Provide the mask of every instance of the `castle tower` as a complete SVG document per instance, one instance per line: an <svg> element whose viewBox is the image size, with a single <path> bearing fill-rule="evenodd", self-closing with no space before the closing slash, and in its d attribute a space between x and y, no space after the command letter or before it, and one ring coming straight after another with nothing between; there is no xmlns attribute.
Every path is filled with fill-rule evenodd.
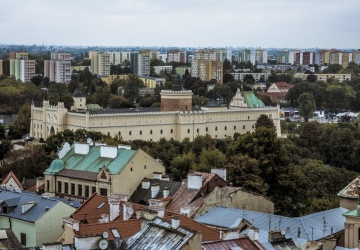
<svg viewBox="0 0 360 250"><path fill-rule="evenodd" d="M76 89L72 96L74 100L74 105L71 109L73 110L86 109L86 98L82 92L80 90Z"/></svg>
<svg viewBox="0 0 360 250"><path fill-rule="evenodd" d="M162 90L160 94L161 94L161 111L192 111L192 91L190 90L175 90L173 87L173 90Z"/></svg>

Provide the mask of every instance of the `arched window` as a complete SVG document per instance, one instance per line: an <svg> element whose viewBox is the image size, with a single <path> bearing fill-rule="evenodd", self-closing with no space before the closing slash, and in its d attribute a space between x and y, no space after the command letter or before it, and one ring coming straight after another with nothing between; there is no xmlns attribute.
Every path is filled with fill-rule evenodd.
<svg viewBox="0 0 360 250"><path fill-rule="evenodd" d="M248 117L248 121L250 119L249 115Z"/></svg>
<svg viewBox="0 0 360 250"><path fill-rule="evenodd" d="M150 132L151 136L153 132L152 131L151 129Z"/></svg>
<svg viewBox="0 0 360 250"><path fill-rule="evenodd" d="M236 130L236 126L234 126L234 130Z"/></svg>
<svg viewBox="0 0 360 250"><path fill-rule="evenodd" d="M243 129L245 129L245 125L243 125Z"/></svg>
<svg viewBox="0 0 360 250"><path fill-rule="evenodd" d="M206 132L208 132L208 127L206 127Z"/></svg>
<svg viewBox="0 0 360 250"><path fill-rule="evenodd" d="M140 129L140 135L142 135L142 131Z"/></svg>
<svg viewBox="0 0 360 250"><path fill-rule="evenodd" d="M160 133L161 134L163 134L163 130L161 128Z"/></svg>
<svg viewBox="0 0 360 250"><path fill-rule="evenodd" d="M217 131L217 127L215 127L215 131Z"/></svg>
<svg viewBox="0 0 360 250"><path fill-rule="evenodd" d="M225 126L224 128L225 132L227 130L227 126Z"/></svg>
<svg viewBox="0 0 360 250"><path fill-rule="evenodd" d="M170 131L171 135L173 133L173 129L171 129Z"/></svg>
<svg viewBox="0 0 360 250"><path fill-rule="evenodd" d="M197 130L197 133L199 133L199 127Z"/></svg>
<svg viewBox="0 0 360 250"><path fill-rule="evenodd" d="M129 133L130 136L132 134L130 130Z"/></svg>
<svg viewBox="0 0 360 250"><path fill-rule="evenodd" d="M190 133L190 129L189 128L187 132Z"/></svg>

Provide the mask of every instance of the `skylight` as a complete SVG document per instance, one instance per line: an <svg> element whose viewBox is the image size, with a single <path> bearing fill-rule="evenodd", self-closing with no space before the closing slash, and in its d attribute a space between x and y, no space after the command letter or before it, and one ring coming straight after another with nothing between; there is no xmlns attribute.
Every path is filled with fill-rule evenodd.
<svg viewBox="0 0 360 250"><path fill-rule="evenodd" d="M104 206L106 202L102 202L97 208L98 209L100 209Z"/></svg>
<svg viewBox="0 0 360 250"><path fill-rule="evenodd" d="M116 238L120 238L120 235L117 229L111 229L111 231L114 237Z"/></svg>

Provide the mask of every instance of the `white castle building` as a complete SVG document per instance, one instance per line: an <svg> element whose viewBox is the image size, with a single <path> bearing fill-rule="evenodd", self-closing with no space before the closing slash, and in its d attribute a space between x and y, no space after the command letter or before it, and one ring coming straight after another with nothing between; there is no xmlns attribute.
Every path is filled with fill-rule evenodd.
<svg viewBox="0 0 360 250"><path fill-rule="evenodd" d="M69 110L64 107L64 103L60 102L56 105L50 105L48 101L43 101L43 106L39 107L31 106L31 124L30 135L36 138L46 138L59 132L69 129L74 131L78 129L85 129L89 131L98 131L112 136L119 135L125 140L129 141L138 139L143 140L150 140L157 141L163 138L181 141L187 137L192 141L196 136L209 134L213 138L223 139L238 133L242 134L254 130L256 122L260 115L264 114L273 120L278 137L281 133L280 128L279 107L266 107L261 100L257 99L252 91L241 92L239 89L228 107L206 107L192 108L192 92L187 90L163 90L161 93L161 108L113 109L102 109L92 110L86 103L86 97L78 90L73 93L74 102L74 106Z"/></svg>

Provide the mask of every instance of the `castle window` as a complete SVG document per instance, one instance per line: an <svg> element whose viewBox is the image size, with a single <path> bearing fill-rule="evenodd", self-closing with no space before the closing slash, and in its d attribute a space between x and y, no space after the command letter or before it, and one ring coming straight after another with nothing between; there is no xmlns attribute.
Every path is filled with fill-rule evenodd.
<svg viewBox="0 0 360 250"><path fill-rule="evenodd" d="M163 134L163 130L160 130L160 134Z"/></svg>
<svg viewBox="0 0 360 250"><path fill-rule="evenodd" d="M140 135L142 135L142 131L140 129Z"/></svg>
<svg viewBox="0 0 360 250"><path fill-rule="evenodd" d="M188 110L188 106L186 104L185 106L185 110L187 111Z"/></svg>
<svg viewBox="0 0 360 250"><path fill-rule="evenodd" d="M173 129L171 129L170 133L173 133Z"/></svg>
<svg viewBox="0 0 360 250"><path fill-rule="evenodd" d="M71 195L75 195L75 184L73 183L71 183Z"/></svg>
<svg viewBox="0 0 360 250"><path fill-rule="evenodd" d="M47 181L47 185L46 183L47 187L47 191L50 191L50 183L48 179Z"/></svg>
<svg viewBox="0 0 360 250"><path fill-rule="evenodd" d="M107 189L105 188L100 188L100 195L105 196L107 196Z"/></svg>
<svg viewBox="0 0 360 250"><path fill-rule="evenodd" d="M215 131L217 131L217 127L215 127Z"/></svg>
<svg viewBox="0 0 360 250"><path fill-rule="evenodd" d="M132 134L130 130L129 133L130 136Z"/></svg>
<svg viewBox="0 0 360 250"><path fill-rule="evenodd" d="M243 129L245 129L245 125L243 125Z"/></svg>
<svg viewBox="0 0 360 250"><path fill-rule="evenodd" d="M255 126L253 124L252 126L253 130Z"/></svg>
<svg viewBox="0 0 360 250"><path fill-rule="evenodd" d="M236 130L236 126L234 126L234 130Z"/></svg>
<svg viewBox="0 0 360 250"><path fill-rule="evenodd" d="M82 185L80 184L78 184L78 196L82 196Z"/></svg>
<svg viewBox="0 0 360 250"><path fill-rule="evenodd" d="M85 186L85 197L89 197L89 186Z"/></svg>
<svg viewBox="0 0 360 250"><path fill-rule="evenodd" d="M188 129L187 132L190 133L190 129Z"/></svg>
<svg viewBox="0 0 360 250"><path fill-rule="evenodd" d="M64 193L67 194L68 194L68 184L66 181L64 184Z"/></svg>
<svg viewBox="0 0 360 250"><path fill-rule="evenodd" d="M146 165L144 165L144 169L146 169Z"/></svg>
<svg viewBox="0 0 360 250"><path fill-rule="evenodd" d="M250 119L249 115L248 117L248 121Z"/></svg>
<svg viewBox="0 0 360 250"><path fill-rule="evenodd" d="M197 133L199 133L199 129L197 129Z"/></svg>
<svg viewBox="0 0 360 250"><path fill-rule="evenodd" d="M224 130L226 131L227 130L227 126L225 126Z"/></svg>
<svg viewBox="0 0 360 250"><path fill-rule="evenodd" d="M92 187L92 194L96 193L96 187Z"/></svg>
<svg viewBox="0 0 360 250"><path fill-rule="evenodd" d="M82 102L82 99L80 99L80 102ZM80 104L80 106L81 106L81 105Z"/></svg>
<svg viewBox="0 0 360 250"><path fill-rule="evenodd" d="M151 136L153 132L152 131L151 129L150 132Z"/></svg>

